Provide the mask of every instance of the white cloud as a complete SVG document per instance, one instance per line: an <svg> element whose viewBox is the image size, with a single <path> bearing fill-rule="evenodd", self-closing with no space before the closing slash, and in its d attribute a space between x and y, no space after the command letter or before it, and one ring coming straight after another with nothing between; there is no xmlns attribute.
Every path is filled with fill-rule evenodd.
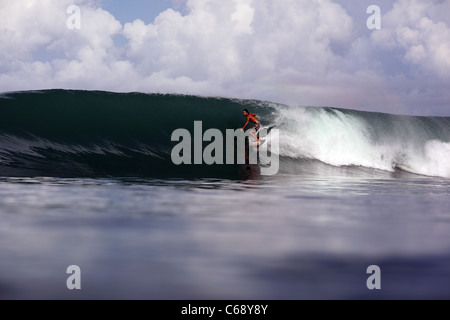
<svg viewBox="0 0 450 320"><path fill-rule="evenodd" d="M247 1L241 0L235 0L236 4L236 8L234 13L232 14L231 19L235 26L234 31L238 33L242 33L251 34L253 33L252 24L254 16L254 9L251 5L251 0Z"/></svg>
<svg viewBox="0 0 450 320"><path fill-rule="evenodd" d="M18 0L12 1L0 0L0 91L51 88L95 89L121 91L170 92L263 99L299 105L325 105L395 112L422 113L443 112L450 101L450 94L441 89L450 82L450 17L442 12L449 12L450 1L397 0L389 12L383 12L382 30L371 32L356 23L362 18L348 13L336 0L199 0L177 1L178 7L183 6L183 13L172 9L165 10L149 25L138 19L122 26L109 12L101 9L99 0ZM81 7L82 30L67 30L67 6L75 3ZM122 44L114 40L116 36L122 37ZM361 17L368 17L362 9ZM427 110L423 106L435 108Z"/></svg>
<svg viewBox="0 0 450 320"><path fill-rule="evenodd" d="M15 1L2 2L0 14L0 28L1 32L0 43L0 67L2 71L0 78L0 87L6 90L14 90L33 89L44 86L55 87L64 87L73 84L81 88L84 81L88 87L90 83L100 82L97 77L104 74L110 63L115 63L113 36L121 32L121 25L112 15L105 11L95 7L93 1L77 1L82 8L82 28L78 30L69 30L66 25L68 17L66 10L74 1L68 0L19 0ZM50 57L39 61L38 55Z"/></svg>
<svg viewBox="0 0 450 320"><path fill-rule="evenodd" d="M391 48L399 48L403 50L405 63L417 65L422 71L437 75L450 80L450 26L445 22L441 20L441 14L435 9L438 7L446 12L450 12L450 1L399 0L391 11L386 16L383 22L385 26L381 32L373 34L373 39L376 44Z"/></svg>
<svg viewBox="0 0 450 320"><path fill-rule="evenodd" d="M308 75L325 74L327 68L333 67L338 61L331 48L332 44L347 43L351 41L352 27L352 20L339 5L326 0L314 1L285 0L281 1L226 1L192 0L187 2L188 14L184 16L172 10L162 13L153 24L145 25L139 20L124 25L124 36L130 41L127 56L146 77L154 72L161 72L173 79L187 77L195 82L210 82L223 94L245 96L251 82L252 94L265 94L270 84L270 78L275 79L293 73ZM209 92L199 92L204 95Z"/></svg>

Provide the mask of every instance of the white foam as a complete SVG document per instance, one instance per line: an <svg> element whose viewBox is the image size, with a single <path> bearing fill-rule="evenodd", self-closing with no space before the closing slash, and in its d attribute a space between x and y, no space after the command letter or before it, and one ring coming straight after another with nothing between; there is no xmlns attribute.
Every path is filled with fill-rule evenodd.
<svg viewBox="0 0 450 320"><path fill-rule="evenodd" d="M404 128L406 133L401 136L389 136L382 127L373 126L369 124L370 119L353 113L345 113L338 110L300 108L279 108L279 117L277 121L280 131L280 155L295 158L303 158L315 159L334 166L359 166L389 171L393 171L397 167L405 169L414 173L431 176L450 177L450 143L434 140L421 139L422 132L418 132L415 136L406 131L410 128ZM402 130L400 121L397 129ZM373 130L377 131L375 136Z"/></svg>
<svg viewBox="0 0 450 320"><path fill-rule="evenodd" d="M424 149L424 154L422 158L419 157L412 159L410 165L414 172L425 175L432 176L438 176L443 177L450 178L450 143L443 142L438 140L430 140L425 144Z"/></svg>

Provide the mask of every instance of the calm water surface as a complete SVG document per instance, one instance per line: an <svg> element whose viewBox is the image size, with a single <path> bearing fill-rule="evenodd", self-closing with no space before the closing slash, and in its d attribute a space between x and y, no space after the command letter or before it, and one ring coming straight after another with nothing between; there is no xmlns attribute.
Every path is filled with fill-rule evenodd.
<svg viewBox="0 0 450 320"><path fill-rule="evenodd" d="M291 176L281 174L276 177L243 181L227 180L166 180L130 179L0 178L0 298L5 299L417 299L450 299L450 187L448 179L432 178L409 175L396 177L379 175ZM66 288L66 268L77 264L81 270L81 291L71 291ZM374 291L367 290L367 266L378 265L381 269L382 290Z"/></svg>

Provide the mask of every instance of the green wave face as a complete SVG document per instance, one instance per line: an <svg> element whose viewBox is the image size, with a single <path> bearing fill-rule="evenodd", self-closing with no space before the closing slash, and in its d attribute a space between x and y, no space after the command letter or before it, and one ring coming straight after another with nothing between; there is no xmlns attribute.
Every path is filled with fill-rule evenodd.
<svg viewBox="0 0 450 320"><path fill-rule="evenodd" d="M23 92L4 94L0 100L0 176L23 176L33 175L56 176L140 176L163 177L231 177L240 176L241 167L233 165L195 165L177 166L172 163L171 154L173 148L179 142L171 142L171 135L177 129L184 128L194 135L194 121L202 121L203 130L218 129L225 134L227 129L236 129L242 127L245 121L241 111L245 108L264 116L270 113L270 108L265 107L263 103L216 98L204 98L191 96L130 93L118 93L83 91L49 90L47 91Z"/></svg>

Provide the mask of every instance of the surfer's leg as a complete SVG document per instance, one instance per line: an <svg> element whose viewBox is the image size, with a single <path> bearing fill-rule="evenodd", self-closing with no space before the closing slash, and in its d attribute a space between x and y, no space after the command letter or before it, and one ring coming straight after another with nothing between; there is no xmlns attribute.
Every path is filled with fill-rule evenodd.
<svg viewBox="0 0 450 320"><path fill-rule="evenodd" d="M250 136L251 134L256 140L258 144L259 142L259 137L255 134L256 132L253 128L250 132Z"/></svg>
<svg viewBox="0 0 450 320"><path fill-rule="evenodd" d="M258 144L259 144L259 136L258 132L261 126L261 124L259 123L257 123L250 132L251 135L256 139Z"/></svg>

